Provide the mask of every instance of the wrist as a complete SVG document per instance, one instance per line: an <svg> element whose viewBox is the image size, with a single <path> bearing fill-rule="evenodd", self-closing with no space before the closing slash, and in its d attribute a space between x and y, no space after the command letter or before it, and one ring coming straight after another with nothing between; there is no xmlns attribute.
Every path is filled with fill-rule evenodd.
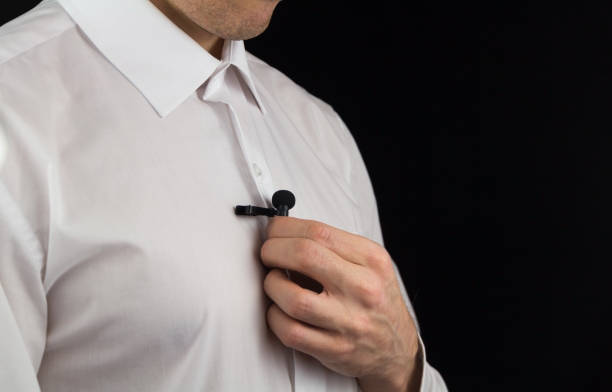
<svg viewBox="0 0 612 392"><path fill-rule="evenodd" d="M416 347L412 350L408 361L400 361L404 364L388 371L383 375L370 375L358 378L358 381L361 391L366 392L418 392L420 388L423 368L422 351L418 338L417 337L415 345Z"/></svg>

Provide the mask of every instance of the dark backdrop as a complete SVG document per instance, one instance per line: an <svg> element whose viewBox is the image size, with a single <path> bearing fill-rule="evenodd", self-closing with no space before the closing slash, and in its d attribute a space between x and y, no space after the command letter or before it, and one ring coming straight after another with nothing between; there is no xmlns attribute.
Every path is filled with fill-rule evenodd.
<svg viewBox="0 0 612 392"><path fill-rule="evenodd" d="M442 373L451 391L581 390L610 390L611 372L607 369L612 342L608 336L611 301L607 265L611 259L610 242L612 151L612 16L607 10L576 6L564 8L518 4L475 9L465 5L396 5L392 2L333 4L328 2L282 1L267 33L246 43L248 49L333 106L345 120L361 148L377 194L386 245L399 266L418 314L429 361ZM30 0L16 3L22 9L2 12L4 22L37 4Z"/></svg>

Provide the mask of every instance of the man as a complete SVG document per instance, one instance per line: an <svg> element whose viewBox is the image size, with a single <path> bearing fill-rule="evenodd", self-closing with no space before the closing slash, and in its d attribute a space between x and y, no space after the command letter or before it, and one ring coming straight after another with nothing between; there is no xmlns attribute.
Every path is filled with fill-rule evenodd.
<svg viewBox="0 0 612 392"><path fill-rule="evenodd" d="M7 142L5 163L0 172L0 378L1 390L86 391L383 391L446 390L441 377L427 362L407 296L392 259L384 249L372 187L356 144L335 111L291 82L283 74L244 51L243 41L264 31L279 0L45 0L34 9L0 28L0 124ZM298 198L291 217L236 217L232 207L237 204L270 205L273 192L289 188ZM295 271L301 278L291 281L283 271Z"/></svg>

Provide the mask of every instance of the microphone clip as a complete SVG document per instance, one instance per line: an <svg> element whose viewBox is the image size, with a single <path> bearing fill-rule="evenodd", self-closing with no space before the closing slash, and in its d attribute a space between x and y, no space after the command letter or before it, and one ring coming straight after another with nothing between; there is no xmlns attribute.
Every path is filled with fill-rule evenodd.
<svg viewBox="0 0 612 392"><path fill-rule="evenodd" d="M270 217L276 216L278 211L273 208L268 208L260 207L249 205L245 206L241 205L237 205L235 208L235 214L238 215L253 216L257 216L264 215Z"/></svg>

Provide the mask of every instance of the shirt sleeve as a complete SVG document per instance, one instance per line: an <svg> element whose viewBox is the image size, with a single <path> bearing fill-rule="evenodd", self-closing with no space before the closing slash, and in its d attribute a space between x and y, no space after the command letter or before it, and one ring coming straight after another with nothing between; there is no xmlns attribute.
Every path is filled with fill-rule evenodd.
<svg viewBox="0 0 612 392"><path fill-rule="evenodd" d="M361 235L362 235L384 246L382 231L380 224L377 204L371 181L366 167L358 147L352 135L342 120L337 116L342 131L351 156L352 164L352 168L349 181L352 190L359 200L359 218ZM420 347L419 354L423 365L422 370L420 392L443 392L448 390L442 377L437 370L427 363L426 352L421 336L420 330L414 309L409 298L403 281L394 260L393 265L405 303L415 323L417 329Z"/></svg>
<svg viewBox="0 0 612 392"><path fill-rule="evenodd" d="M45 349L47 311L45 291L42 282L43 253L39 242L2 181L0 179L0 391L41 391L37 379L37 372Z"/></svg>

